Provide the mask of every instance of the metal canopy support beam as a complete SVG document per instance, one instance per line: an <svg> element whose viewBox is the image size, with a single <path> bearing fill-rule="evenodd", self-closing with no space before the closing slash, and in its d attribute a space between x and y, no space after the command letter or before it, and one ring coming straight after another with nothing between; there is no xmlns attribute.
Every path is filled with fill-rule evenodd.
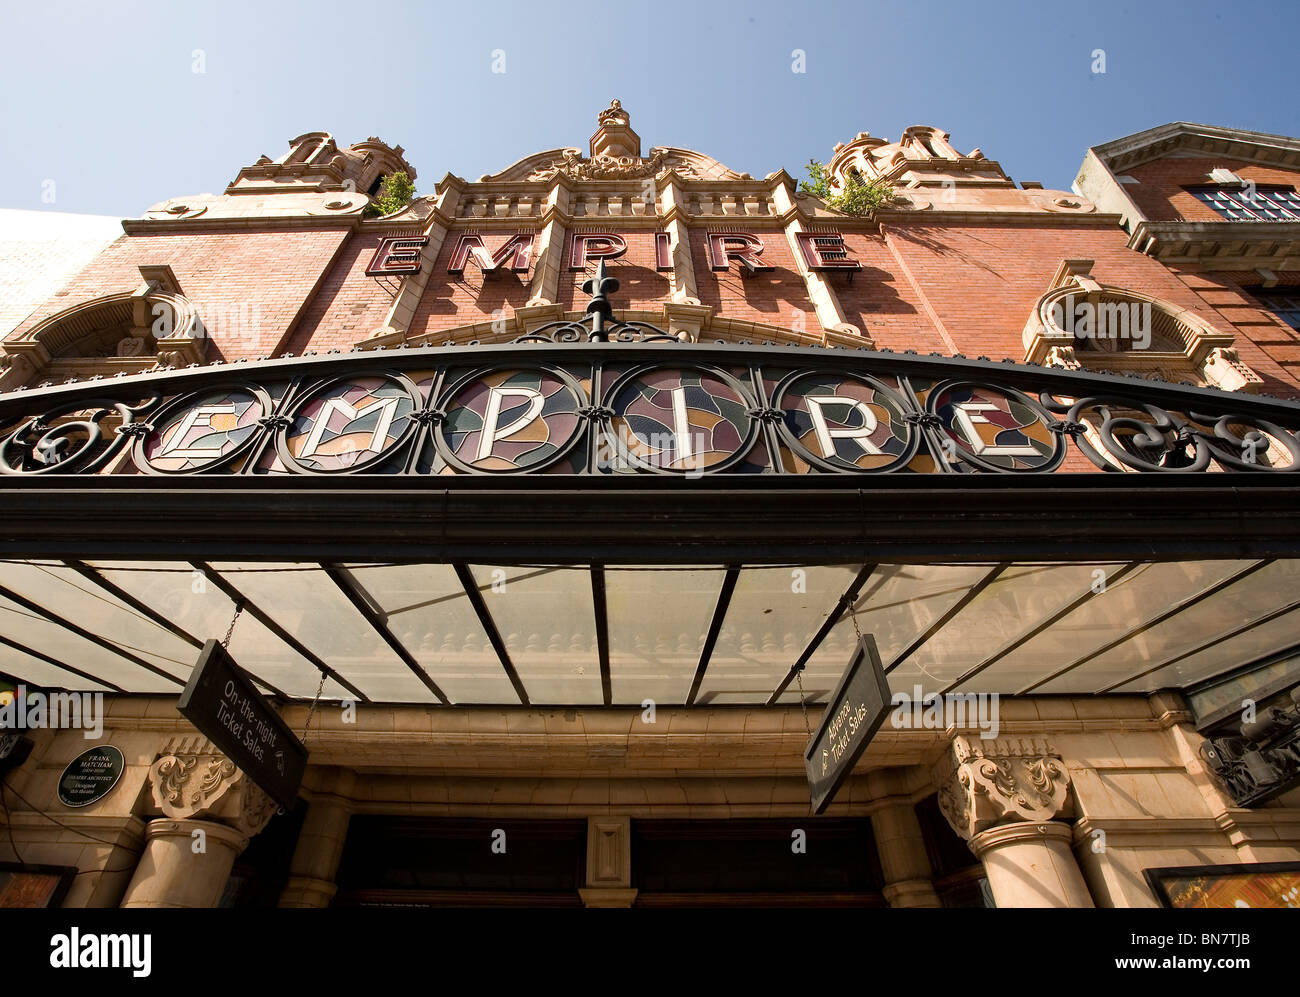
<svg viewBox="0 0 1300 997"><path fill-rule="evenodd" d="M1041 679L1018 691L1015 695L1024 695L1047 684L1133 638L1195 606L1260 570L1273 562L1270 558L1250 565L1194 595L1182 600L1166 611L1147 621L1132 628L1125 633L1050 675Z"/></svg>
<svg viewBox="0 0 1300 997"><path fill-rule="evenodd" d="M796 675L812 657L824 639L839 621L847 610L854 610L859 593L877 567L874 562L863 566L854 580L837 602L809 643L766 702L769 706L774 705Z"/></svg>
<svg viewBox="0 0 1300 997"><path fill-rule="evenodd" d="M123 658L140 667L181 687L185 684L183 680L167 672L143 658L116 645L102 636L84 628L51 611L0 584L0 594L21 606L51 622Z"/></svg>
<svg viewBox="0 0 1300 997"><path fill-rule="evenodd" d="M368 697L291 634L210 565L203 561L193 561L192 566L210 580L234 603L243 605L245 610L260 623L323 673L345 688L363 702L371 702Z"/></svg>
<svg viewBox="0 0 1300 997"><path fill-rule="evenodd" d="M53 666L99 685L104 686L117 693L125 693L126 690L104 678L95 676L51 657L39 651L7 637L0 635L0 644L10 647Z"/></svg>
<svg viewBox="0 0 1300 997"><path fill-rule="evenodd" d="M733 564L727 568L706 638L702 646L701 653L686 702L687 707L694 705L729 607L741 569Z"/></svg>
<svg viewBox="0 0 1300 997"><path fill-rule="evenodd" d="M524 685L511 659L508 651L468 566L462 562L453 565L467 597L497 655L499 660L518 696L522 705L531 705Z"/></svg>
<svg viewBox="0 0 1300 997"><path fill-rule="evenodd" d="M834 564L1035 561L1057 562L1300 557L1299 476L1273 473L1191 474L1151 474L1023 476L1008 481L1005 475L869 475L864 487L850 487L837 475L811 475L793 485L776 475L733 475L724 482L649 475L632 487L620 476L590 476L580 484L562 475L502 475L498 478L378 476L195 476L101 475L4 479L0 484L1 557L135 560L217 559L350 562L506 563L563 565L789 563ZM1043 508L1070 507L1071 502L1124 510L1124 515L1042 516Z"/></svg>
<svg viewBox="0 0 1300 997"><path fill-rule="evenodd" d="M1055 613L1017 637L945 687L941 692L946 693L958 688L961 684L970 680L1074 612L1089 601L1102 593L1090 587L1086 591ZM1131 562L1122 566L1109 576L1108 583L1114 583L1138 567L1138 562Z"/></svg>
<svg viewBox="0 0 1300 997"><path fill-rule="evenodd" d="M364 587L345 569L339 566L322 564L322 568L335 584L339 590L353 605L374 631L443 705L452 705L448 698L387 625L386 621L376 609Z"/></svg>
<svg viewBox="0 0 1300 997"><path fill-rule="evenodd" d="M181 627L172 620L161 614L147 604L102 575L98 570L82 561L67 559L66 564L93 584L110 594L193 647L202 649L204 642Z"/></svg>
<svg viewBox="0 0 1300 997"><path fill-rule="evenodd" d="M1011 565L1003 563L995 566L976 583L928 628L899 653L884 669L886 675L918 650L974 600Z"/></svg>
<svg viewBox="0 0 1300 997"><path fill-rule="evenodd" d="M1284 616L1300 609L1300 600L1296 600L1263 616L1226 633L1219 634L1191 649L1180 653L1155 665L1123 679L1099 691L1102 694L1111 692L1131 682L1136 681L1204 651L1221 643L1231 640Z"/></svg>
<svg viewBox="0 0 1300 997"><path fill-rule="evenodd" d="M612 680L609 656L609 633L604 566L593 564L590 572L596 636L604 706L612 704Z"/></svg>
<svg viewBox="0 0 1300 997"><path fill-rule="evenodd" d="M446 594L407 605L396 607L391 610L381 613L385 619L389 619L400 614L435 606L464 598L463 591L453 591ZM557 568L542 568L514 577L513 582L518 582L555 572ZM492 583L477 586L480 591L490 588ZM362 586L363 595L366 592Z"/></svg>

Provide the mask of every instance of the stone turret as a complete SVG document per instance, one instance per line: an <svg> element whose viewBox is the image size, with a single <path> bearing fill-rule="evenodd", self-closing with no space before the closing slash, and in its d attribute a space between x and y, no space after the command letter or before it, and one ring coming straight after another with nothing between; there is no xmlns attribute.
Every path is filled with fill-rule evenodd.
<svg viewBox="0 0 1300 997"><path fill-rule="evenodd" d="M630 126L630 118L618 99L612 99L610 107L598 113L598 128L591 138L589 143L590 157L594 159L600 156L619 157L641 157L641 141L639 136Z"/></svg>

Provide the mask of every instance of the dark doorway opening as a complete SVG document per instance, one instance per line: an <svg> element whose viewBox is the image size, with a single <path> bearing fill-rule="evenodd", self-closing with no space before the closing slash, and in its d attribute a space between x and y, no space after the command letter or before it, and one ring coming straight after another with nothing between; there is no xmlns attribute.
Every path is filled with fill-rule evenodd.
<svg viewBox="0 0 1300 997"><path fill-rule="evenodd" d="M337 878L339 889L333 907L407 906L411 907L526 906L582 906L579 895L585 862L586 820L536 820L432 818L353 815Z"/></svg>
<svg viewBox="0 0 1300 997"><path fill-rule="evenodd" d="M887 906L881 893L883 879L869 819L807 818L793 819L632 821L632 855L633 885L639 890L636 906Z"/></svg>

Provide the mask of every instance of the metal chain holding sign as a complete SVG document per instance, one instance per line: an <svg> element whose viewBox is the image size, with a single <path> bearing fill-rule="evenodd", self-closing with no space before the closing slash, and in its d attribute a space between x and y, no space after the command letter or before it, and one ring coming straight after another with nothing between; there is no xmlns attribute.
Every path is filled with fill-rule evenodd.
<svg viewBox="0 0 1300 997"><path fill-rule="evenodd" d="M310 707L304 728L302 739L303 743L306 744L308 733L310 729L313 716L316 710L322 694L324 683L326 679L326 673L322 671L317 691Z"/></svg>
<svg viewBox="0 0 1300 997"><path fill-rule="evenodd" d="M244 607L244 603L242 600L235 603L235 609L227 631L221 642L221 646L229 651L229 645L235 625Z"/></svg>
<svg viewBox="0 0 1300 997"><path fill-rule="evenodd" d="M804 666L800 665L795 672L795 676L799 691L799 697L806 733L811 741L812 733L808 718L805 693L803 688L801 675Z"/></svg>
<svg viewBox="0 0 1300 997"><path fill-rule="evenodd" d="M808 719L806 704L806 698L802 683L802 672L805 666L800 664L795 670L795 676L799 691L800 704L803 712L803 718L806 732L811 741L812 734ZM854 629L859 645L863 636L856 618L855 605L856 600L852 600L846 595L842 600Z"/></svg>

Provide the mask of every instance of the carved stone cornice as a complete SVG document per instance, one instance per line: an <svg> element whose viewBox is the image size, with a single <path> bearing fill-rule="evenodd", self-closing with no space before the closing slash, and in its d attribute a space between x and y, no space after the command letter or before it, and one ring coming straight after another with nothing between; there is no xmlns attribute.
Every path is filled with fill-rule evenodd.
<svg viewBox="0 0 1300 997"><path fill-rule="evenodd" d="M176 820L201 819L228 825L248 837L262 830L277 810L276 803L206 739L199 737L170 738L149 770L149 780L154 803L164 816Z"/></svg>
<svg viewBox="0 0 1300 997"><path fill-rule="evenodd" d="M955 832L968 841L989 827L1018 822L1045 822L1062 815L1066 805L1069 780L1068 770L1060 757L1044 739L986 739L958 736L952 740L952 750L935 767L939 807Z"/></svg>

